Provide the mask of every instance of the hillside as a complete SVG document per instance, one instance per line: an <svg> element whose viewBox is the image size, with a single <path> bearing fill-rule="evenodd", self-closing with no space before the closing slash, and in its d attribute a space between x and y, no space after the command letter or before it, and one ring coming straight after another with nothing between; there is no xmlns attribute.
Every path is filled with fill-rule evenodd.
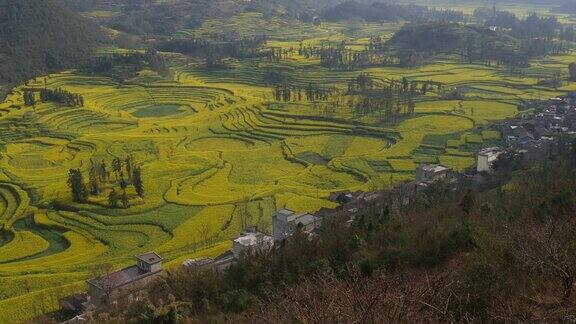
<svg viewBox="0 0 576 324"><path fill-rule="evenodd" d="M196 0L192 1L186 0L161 1L139 0L105 0L101 1L83 0L60 0L69 8L82 14L94 18L104 26L126 33L138 35L169 35L189 29L198 27L204 23L217 19L229 19L234 16L245 13L254 13L261 14L269 20L274 18L288 20L298 20L310 23L320 9L338 4L341 0L325 0L321 1L307 0L256 0L248 1L226 0Z"/></svg>
<svg viewBox="0 0 576 324"><path fill-rule="evenodd" d="M24 80L36 75L69 67L81 61L91 54L99 43L104 42L106 38L99 27L56 3L52 0L37 1L33 0L0 0L0 84Z"/></svg>
<svg viewBox="0 0 576 324"><path fill-rule="evenodd" d="M380 2L366 3L355 1L345 1L335 6L326 8L321 11L321 18L327 21L356 20L362 20L372 22L411 21L410 22L439 20L444 21L464 21L464 16L462 12L450 10L439 10L419 5L408 5L389 2Z"/></svg>
<svg viewBox="0 0 576 324"><path fill-rule="evenodd" d="M576 203L574 189L574 150L567 150L565 155L545 168L538 167L520 172L505 187L478 194L469 190L453 191L444 183L437 183L429 187L416 202L404 207L395 206L395 198L384 198L366 206L348 227L345 217L326 219L317 234L310 238L302 231L286 241L281 248L245 255L238 263L222 273L183 268L175 270L152 284L139 302L102 311L110 314L94 316L99 319L112 315L111 324L123 321L139 322L152 319L157 322L171 322L170 318L184 318L184 322L303 323L348 322L376 323L547 322L574 322L576 301L573 291L576 274L575 234L576 226L573 214Z"/></svg>
<svg viewBox="0 0 576 324"><path fill-rule="evenodd" d="M513 15L514 26L510 29L499 27L492 28L454 23L443 23L411 24L404 27L400 30L386 43L386 47L405 57L417 57L411 61L417 62L433 58L435 54L458 54L469 63L478 62L489 64L499 64L520 67L527 67L531 58L540 57L546 55L558 55L568 52L568 45L574 39L573 32L566 29L554 19L549 19L532 15L523 20L519 20Z"/></svg>
<svg viewBox="0 0 576 324"><path fill-rule="evenodd" d="M515 46L513 38L504 37L488 29L459 24L435 23L434 24L412 25L407 26L396 33L389 41L388 45L399 50L412 50L417 52L440 53L451 53L459 51L465 48L469 45L478 46L481 44L490 42L504 46Z"/></svg>

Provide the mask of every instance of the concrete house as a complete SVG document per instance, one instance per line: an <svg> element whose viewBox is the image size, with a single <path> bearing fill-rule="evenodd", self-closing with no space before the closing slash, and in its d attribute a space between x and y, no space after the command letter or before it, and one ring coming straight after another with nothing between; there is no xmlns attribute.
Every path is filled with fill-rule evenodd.
<svg viewBox="0 0 576 324"><path fill-rule="evenodd" d="M260 252L268 252L274 247L274 238L262 232L258 231L256 227L252 227L242 232L239 237L233 240L233 245L232 249L220 255L216 259L206 258L193 259L185 260L182 264L182 266L187 269L193 271L202 271L207 270L217 272L222 272L234 265L243 255Z"/></svg>
<svg viewBox="0 0 576 324"><path fill-rule="evenodd" d="M305 233L311 233L321 225L321 218L310 214L298 214L288 209L280 209L273 217L273 237L275 241L280 242L293 235L299 227Z"/></svg>
<svg viewBox="0 0 576 324"><path fill-rule="evenodd" d="M493 167L494 163L503 152L503 150L497 147L487 148L482 150L478 153L477 160L477 172L493 173Z"/></svg>
<svg viewBox="0 0 576 324"><path fill-rule="evenodd" d="M197 270L211 269L211 267L214 262L214 260L210 258L199 258L197 259L188 259L182 262L182 266L186 268Z"/></svg>
<svg viewBox="0 0 576 324"><path fill-rule="evenodd" d="M329 200L343 205L352 202L355 198L355 194L350 191L339 191L337 192L332 192L329 197ZM357 196L360 193L356 193Z"/></svg>
<svg viewBox="0 0 576 324"><path fill-rule="evenodd" d="M444 179L447 179L452 171L452 169L441 165L431 164L422 164L417 167L416 172L416 181L420 183L420 182L424 182L429 183Z"/></svg>
<svg viewBox="0 0 576 324"><path fill-rule="evenodd" d="M205 271L222 272L226 270L236 263L237 261L232 251L228 251L213 259L209 258L191 259L185 260L181 266L191 271Z"/></svg>
<svg viewBox="0 0 576 324"><path fill-rule="evenodd" d="M88 291L88 299L91 305L98 307L109 303L113 303L121 299L126 298L130 299L133 294L145 288L146 285L162 274L162 265L163 259L157 254L153 252L135 257L137 264L96 278L93 278L87 281Z"/></svg>
<svg viewBox="0 0 576 324"><path fill-rule="evenodd" d="M271 250L274 244L274 238L259 231L255 228L252 228L245 231L237 238L233 241L233 245L232 252L235 259L238 259L245 254L256 253L260 252L265 253Z"/></svg>

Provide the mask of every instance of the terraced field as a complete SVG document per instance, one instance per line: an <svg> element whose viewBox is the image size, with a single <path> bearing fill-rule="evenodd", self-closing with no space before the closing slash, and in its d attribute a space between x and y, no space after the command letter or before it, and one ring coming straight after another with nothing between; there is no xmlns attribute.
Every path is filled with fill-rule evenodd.
<svg viewBox="0 0 576 324"><path fill-rule="evenodd" d="M189 62L173 53L173 78L165 79L147 70L122 85L107 77L89 76L70 71L30 80L28 87L61 88L84 96L84 107L66 107L43 102L29 108L23 104L23 87L16 88L0 106L0 310L0 323L18 322L57 307L57 298L84 289L83 280L105 262L120 267L131 263L132 255L153 250L160 252L171 266L194 256L214 256L230 247L229 240L241 230L243 217L253 224L269 230L272 211L282 207L308 212L335 205L326 199L331 192L344 189L365 190L382 187L413 178L416 166L423 162L443 163L461 170L473 164L472 150L498 141L500 135L483 128L487 123L515 115L522 100L549 97L565 90L576 90L574 83L555 90L538 86L538 79L559 71L576 59L573 54L534 61L521 77L502 67L464 64L454 57L445 57L434 64L410 69L392 68L372 68L362 71L336 72L320 67L317 61L294 55L280 62L230 60L230 69L209 71L196 61ZM436 91L418 98L414 115L384 126L375 116L356 117L347 109L337 109L329 118L308 102L280 103L272 101L272 89L263 77L270 67L289 72L295 84L306 85L311 82L343 89L349 79L364 71L383 79L409 79L438 81L449 87L465 87L468 96L463 102L440 99ZM129 155L142 167L145 197L127 209L110 209L105 203L77 204L72 202L67 180L69 169L80 168L87 176L91 161L111 160ZM367 37L377 32L387 36L397 26L360 24L356 26L329 24L305 32L297 27L290 29L279 21L263 22L260 16L245 14L229 21L208 23L195 30L183 30L180 35L202 35L234 29L248 36L266 25L273 39L268 46L281 47L297 46L297 42L343 41L361 46Z"/></svg>

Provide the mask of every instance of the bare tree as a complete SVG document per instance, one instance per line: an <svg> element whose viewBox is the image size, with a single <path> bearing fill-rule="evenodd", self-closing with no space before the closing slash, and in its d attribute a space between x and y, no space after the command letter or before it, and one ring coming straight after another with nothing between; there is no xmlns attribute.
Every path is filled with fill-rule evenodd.
<svg viewBox="0 0 576 324"><path fill-rule="evenodd" d="M240 220L242 230L248 228L252 220L252 216L249 210L249 206L250 200L247 196L243 200L236 204L235 208L238 216Z"/></svg>
<svg viewBox="0 0 576 324"><path fill-rule="evenodd" d="M203 243L207 245L210 245L210 235L211 229L208 223L204 222L199 226L198 231L198 233Z"/></svg>
<svg viewBox="0 0 576 324"><path fill-rule="evenodd" d="M545 216L543 223L538 224L534 222L528 223L525 218L521 223L517 223L512 233L512 237L514 244L517 257L523 266L533 273L556 280L560 285L561 291L558 297L559 303L567 303L571 298L576 280L576 229L576 221L572 220L564 220L554 216Z"/></svg>
<svg viewBox="0 0 576 324"><path fill-rule="evenodd" d="M114 271L113 265L108 263L104 263L99 265L92 270L92 276L96 282L103 294L105 304L111 302L112 295L119 282L117 277L111 275Z"/></svg>

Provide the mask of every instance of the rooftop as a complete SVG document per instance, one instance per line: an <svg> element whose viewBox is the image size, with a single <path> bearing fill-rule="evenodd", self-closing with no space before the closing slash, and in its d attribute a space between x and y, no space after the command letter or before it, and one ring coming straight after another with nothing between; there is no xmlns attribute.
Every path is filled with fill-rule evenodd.
<svg viewBox="0 0 576 324"><path fill-rule="evenodd" d="M155 264L160 262L163 261L162 257L161 257L157 254L153 252L152 252L141 255L135 257L137 259L144 262L148 264Z"/></svg>
<svg viewBox="0 0 576 324"><path fill-rule="evenodd" d="M296 219L296 223L299 224L301 224L305 226L316 222L320 220L320 218L310 214L303 214Z"/></svg>
<svg viewBox="0 0 576 324"><path fill-rule="evenodd" d="M489 147L491 148L486 148L481 150L479 153L479 155L490 156L501 153L502 151L502 149L498 147Z"/></svg>
<svg viewBox="0 0 576 324"><path fill-rule="evenodd" d="M206 265L211 263L215 261L214 260L209 258L201 258L197 259L191 259L185 260L182 264L183 266L190 267L198 267Z"/></svg>
<svg viewBox="0 0 576 324"><path fill-rule="evenodd" d="M134 265L123 269L103 276L98 278L92 278L86 282L101 289L114 289L127 284L148 276L154 274L154 273L144 271L137 266L138 265Z"/></svg>
<svg viewBox="0 0 576 324"><path fill-rule="evenodd" d="M260 232L248 232L250 233L245 233L241 236L235 239L234 242L241 245L246 247L258 245L260 243L266 243L273 242L273 238L272 237Z"/></svg>
<svg viewBox="0 0 576 324"><path fill-rule="evenodd" d="M295 212L289 209L283 208L285 209L281 209L276 212L279 214L280 214L288 216L295 214Z"/></svg>
<svg viewBox="0 0 576 324"><path fill-rule="evenodd" d="M429 164L425 164L420 166L420 168L424 171L428 172L432 172L436 173L448 171L450 170L450 168L440 165Z"/></svg>

